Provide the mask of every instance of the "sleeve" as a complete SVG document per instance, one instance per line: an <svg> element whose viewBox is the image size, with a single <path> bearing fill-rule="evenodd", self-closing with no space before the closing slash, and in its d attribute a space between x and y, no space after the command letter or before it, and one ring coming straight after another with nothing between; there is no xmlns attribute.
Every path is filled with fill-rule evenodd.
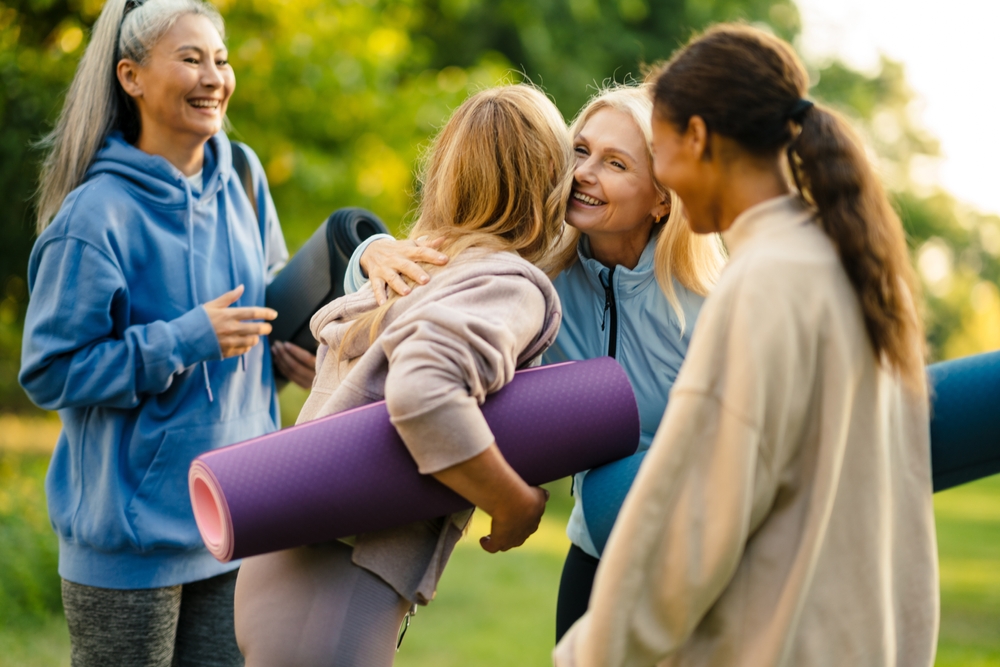
<svg viewBox="0 0 1000 667"><path fill-rule="evenodd" d="M555 653L557 665L620 667L658 664L683 646L728 587L739 566L749 536L767 516L777 492L776 461L788 459L797 440L786 436L804 416L812 382L813 348L807 345L795 304L787 298L787 273L767 267L749 277L743 271L734 274L706 302L662 421L609 538L595 582L588 612L565 637Z"/></svg>
<svg viewBox="0 0 1000 667"><path fill-rule="evenodd" d="M740 561L751 523L759 432L711 396L683 393L672 396L666 417L625 502L603 557L588 612L571 630L556 649L556 665L618 667L656 664L682 646L727 586ZM697 442L697 447L670 445Z"/></svg>
<svg viewBox="0 0 1000 667"><path fill-rule="evenodd" d="M22 344L22 361L19 380L31 399L42 408L53 410L79 406L136 407L144 396L161 393L170 387L176 374L201 361L221 358L221 353L213 327L203 307L199 306L175 319L122 328L120 323L127 318L129 294L127 285L117 265L101 251L80 240L63 238L47 243L32 261L31 291Z"/></svg>
<svg viewBox="0 0 1000 667"><path fill-rule="evenodd" d="M344 278L344 284L345 294L351 294L357 291L368 282L368 276L364 274L360 264L360 258L371 243L375 241L384 239L395 240L394 236L387 234L376 234L364 240L356 249L351 256Z"/></svg>
<svg viewBox="0 0 1000 667"><path fill-rule="evenodd" d="M495 440L479 407L488 394L500 389L513 378L519 354L532 343L542 329L546 315L545 299L538 287L522 276L492 275L474 278L438 298L413 307L387 329L380 339L389 361L385 398L391 420L423 474L437 472L472 458L486 450Z"/></svg>

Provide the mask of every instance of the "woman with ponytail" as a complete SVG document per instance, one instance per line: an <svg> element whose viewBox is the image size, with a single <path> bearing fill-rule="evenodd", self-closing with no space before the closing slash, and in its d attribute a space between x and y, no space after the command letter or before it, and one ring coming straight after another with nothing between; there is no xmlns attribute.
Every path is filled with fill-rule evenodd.
<svg viewBox="0 0 1000 667"><path fill-rule="evenodd" d="M606 547L587 612L555 649L558 666L719 665L787 666L846 665L926 667L933 665L938 623L937 568L930 470L928 405L918 295L901 226L854 133L839 115L806 99L808 76L788 43L746 25L720 25L695 38L655 75L653 125L656 177L681 197L694 232L723 234L731 258L704 307L665 416Z"/></svg>
<svg viewBox="0 0 1000 667"><path fill-rule="evenodd" d="M38 237L29 262L30 299L24 332L20 381L32 400L45 409L58 410L64 425L45 480L50 517L59 539L59 570L74 665L241 665L233 628L232 603L237 563L220 564L203 547L189 504L186 480L191 459L208 450L269 432L277 428L278 414L270 350L260 343L276 313L264 307L264 286L288 256L260 162L247 147L233 147L221 129L235 80L226 55L223 20L212 6L198 0L107 0L48 142L38 199ZM242 150L250 166L259 219L232 165L232 150Z"/></svg>

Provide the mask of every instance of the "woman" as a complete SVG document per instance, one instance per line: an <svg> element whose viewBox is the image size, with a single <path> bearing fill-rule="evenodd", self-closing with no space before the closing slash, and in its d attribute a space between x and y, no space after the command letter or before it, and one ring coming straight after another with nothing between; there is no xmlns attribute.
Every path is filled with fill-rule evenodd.
<svg viewBox="0 0 1000 667"><path fill-rule="evenodd" d="M836 113L805 100L809 77L788 43L747 26L721 25L690 41L656 77L654 122L655 176L680 195L696 233L724 232L731 259L704 308L665 417L612 534L595 583L590 609L556 648L556 665L869 665L928 666L933 664L938 620L936 551L931 496L928 408L918 295L902 228L854 133Z"/></svg>
<svg viewBox="0 0 1000 667"><path fill-rule="evenodd" d="M226 58L222 20L211 6L195 0L108 1L102 10L52 136L40 186L37 240L29 264L30 301L25 324L20 381L31 398L43 408L59 411L63 426L46 481L50 516L59 538L63 599L75 665L240 665L231 618L236 563L220 564L204 549L188 502L187 467L202 452L275 430L279 416L269 349L260 343L276 313L263 307L265 284L288 256L260 163L246 147L262 219L258 220L231 163L231 146L220 128L236 81Z"/></svg>
<svg viewBox="0 0 1000 667"><path fill-rule="evenodd" d="M567 530L572 543L563 570L558 597L556 627L557 640L585 612L598 562L612 524L665 411L670 391L682 363L702 303L722 264L722 257L714 237L693 235L685 222L675 197L655 182L651 169L651 103L649 87L617 87L601 91L582 109L570 128L576 159L573 188L567 207L568 239L556 264L560 272L553 282L564 307L563 323L555 343L544 356L545 363L612 356L623 366L635 391L642 423L638 455L595 470L578 474L574 479L575 503ZM407 271L417 281L427 277L409 258L438 262L434 248L385 241L358 248L347 278L348 290L363 281L362 267L371 275L377 291L387 284L395 289L405 288L395 270Z"/></svg>
<svg viewBox="0 0 1000 667"><path fill-rule="evenodd" d="M528 486L503 459L479 408L486 396L508 384L515 370L535 362L556 336L560 318L558 297L546 275L533 265L545 259L559 235L570 185L571 152L560 113L540 91L518 84L484 91L468 99L453 115L436 140L423 173L419 214L411 236L434 235L451 261L424 290L378 304L370 288L331 302L314 316L310 326L320 344L318 377L299 418L299 423L383 399L393 423L422 473L432 475L493 517L492 531L481 543L490 553L516 547L536 530L547 499L543 490ZM413 604L426 604L433 598L438 579L472 512L465 513L316 546L288 550L247 559L240 572L236 592L236 626L239 643L249 666L322 665L378 667L392 664L399 625Z"/></svg>

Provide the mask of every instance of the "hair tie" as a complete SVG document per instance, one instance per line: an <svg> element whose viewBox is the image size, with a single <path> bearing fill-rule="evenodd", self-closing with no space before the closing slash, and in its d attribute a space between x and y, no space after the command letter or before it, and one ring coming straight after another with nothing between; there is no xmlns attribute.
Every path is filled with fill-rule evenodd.
<svg viewBox="0 0 1000 667"><path fill-rule="evenodd" d="M811 100L800 98L795 102L787 113L786 118L795 122L801 125L807 112L815 105Z"/></svg>

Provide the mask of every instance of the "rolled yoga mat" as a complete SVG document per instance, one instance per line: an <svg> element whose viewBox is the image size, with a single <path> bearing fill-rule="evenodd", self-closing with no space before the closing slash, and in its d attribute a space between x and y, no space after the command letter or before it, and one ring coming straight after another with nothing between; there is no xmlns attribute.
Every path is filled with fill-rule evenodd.
<svg viewBox="0 0 1000 667"><path fill-rule="evenodd" d="M930 365L927 370L932 399L931 430L931 451L933 486L935 492L1000 473L1000 379L1000 352L992 352ZM645 456L645 452L639 452L626 458L589 471L582 484L583 510L589 533L598 553L602 553L625 497Z"/></svg>
<svg viewBox="0 0 1000 667"><path fill-rule="evenodd" d="M991 352L935 364L928 368L929 383L932 394L931 449L934 492L940 491L994 474L1000 473L1000 369L1000 352Z"/></svg>
<svg viewBox="0 0 1000 667"><path fill-rule="evenodd" d="M428 475L422 475L389 419L384 402L378 402L203 454L193 461L188 479L195 519L208 550L222 561L350 536L446 515L471 507L470 503ZM639 438L639 415L634 395L625 373L613 359L602 358L519 371L507 386L488 397L481 409L504 457L529 485L539 485L628 456L635 451Z"/></svg>
<svg viewBox="0 0 1000 667"><path fill-rule="evenodd" d="M279 315L272 323L271 340L288 341L315 353L317 344L309 328L310 319L315 312L334 299L344 295L343 279L351 255L361 242L375 234L388 232L386 226L375 214L360 208L344 208L334 211L297 252L266 289L266 306L276 309Z"/></svg>

